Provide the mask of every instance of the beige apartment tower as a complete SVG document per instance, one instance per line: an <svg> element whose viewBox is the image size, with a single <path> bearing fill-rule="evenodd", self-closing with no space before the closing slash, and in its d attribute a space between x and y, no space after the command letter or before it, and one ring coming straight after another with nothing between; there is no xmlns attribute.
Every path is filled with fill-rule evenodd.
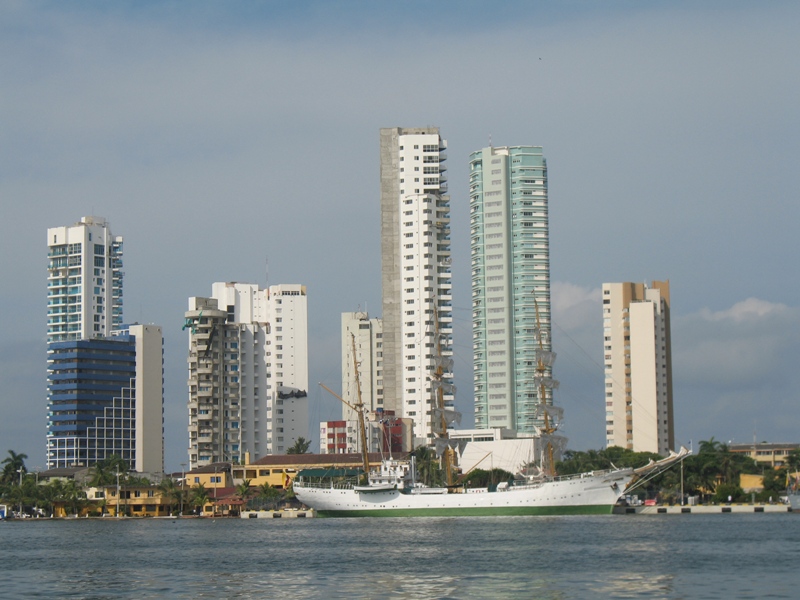
<svg viewBox="0 0 800 600"><path fill-rule="evenodd" d="M603 284L603 307L606 431L606 446L617 446L637 451L646 451L666 455L674 446L674 433L670 330L670 294L668 281L653 281L651 285L627 282Z"/></svg>

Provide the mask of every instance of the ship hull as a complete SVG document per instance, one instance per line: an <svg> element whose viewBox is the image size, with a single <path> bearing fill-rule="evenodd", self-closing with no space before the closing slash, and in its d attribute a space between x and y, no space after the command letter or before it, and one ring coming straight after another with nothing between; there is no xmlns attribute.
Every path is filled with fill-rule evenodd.
<svg viewBox="0 0 800 600"><path fill-rule="evenodd" d="M398 490L374 492L359 492L350 487L326 487L313 484L296 484L294 490L299 500L316 511L319 517L420 517L485 516L560 515L585 514L609 514L634 474L629 469L600 475L589 474L559 481L549 481L536 485L514 486L502 491L472 491L464 493L412 493Z"/></svg>

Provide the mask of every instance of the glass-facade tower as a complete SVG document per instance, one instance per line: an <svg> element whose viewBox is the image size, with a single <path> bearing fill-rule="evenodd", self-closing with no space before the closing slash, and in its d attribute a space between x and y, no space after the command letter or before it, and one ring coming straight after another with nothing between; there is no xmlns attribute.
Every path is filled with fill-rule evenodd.
<svg viewBox="0 0 800 600"><path fill-rule="evenodd" d="M487 147L470 155L470 194L475 416L475 427L480 428L506 427L522 433L535 432L538 396L534 380L536 373L535 352L541 339L544 350L551 350L550 324L551 319L547 178L546 162L541 147L533 146ZM537 334L537 313L541 331ZM549 390L546 402L552 403Z"/></svg>

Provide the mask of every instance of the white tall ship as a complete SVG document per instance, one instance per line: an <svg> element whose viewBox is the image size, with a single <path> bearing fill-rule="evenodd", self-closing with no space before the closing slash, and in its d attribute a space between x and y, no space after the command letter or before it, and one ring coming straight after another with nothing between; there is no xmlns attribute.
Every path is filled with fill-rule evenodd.
<svg viewBox="0 0 800 600"><path fill-rule="evenodd" d="M559 477L555 473L555 455L566 446L566 438L557 434L563 412L561 408L546 403L545 389L555 389L559 382L543 374L555 361L555 353L543 350L540 336L536 355L537 373L535 380L539 398L538 415L543 425L536 431L540 453L539 460L509 482L501 482L496 487L468 488L455 484L439 487L429 487L419 481L416 463L413 456L408 460L387 459L382 461L379 469L370 471L366 453L367 448L364 421L364 408L360 395L356 365L357 404L352 406L359 416L363 458L363 472L369 475L360 479L331 478L322 480L299 473L293 484L294 493L302 503L314 509L319 517L471 516L593 514L611 513L616 502L638 481L644 481L688 456L689 451L682 447L679 453L671 452L668 457L640 468L618 468ZM442 377L447 368L446 359L439 356L435 361L436 369L430 376L438 406L432 413L440 435L435 444L440 455L446 481L452 482L453 451L447 435L447 426L459 417L454 411L444 407L443 388L448 385Z"/></svg>

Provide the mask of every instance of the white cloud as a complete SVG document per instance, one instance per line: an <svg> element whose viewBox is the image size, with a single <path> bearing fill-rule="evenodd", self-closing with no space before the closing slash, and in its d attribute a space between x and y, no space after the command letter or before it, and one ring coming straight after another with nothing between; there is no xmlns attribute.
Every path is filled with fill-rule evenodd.
<svg viewBox="0 0 800 600"><path fill-rule="evenodd" d="M730 309L719 311L713 311L706 309L700 312L703 318L712 321L717 321L732 320L738 323L743 321L754 320L756 321L766 316L770 315L785 314L789 310L786 305L753 298L749 298L733 305Z"/></svg>

